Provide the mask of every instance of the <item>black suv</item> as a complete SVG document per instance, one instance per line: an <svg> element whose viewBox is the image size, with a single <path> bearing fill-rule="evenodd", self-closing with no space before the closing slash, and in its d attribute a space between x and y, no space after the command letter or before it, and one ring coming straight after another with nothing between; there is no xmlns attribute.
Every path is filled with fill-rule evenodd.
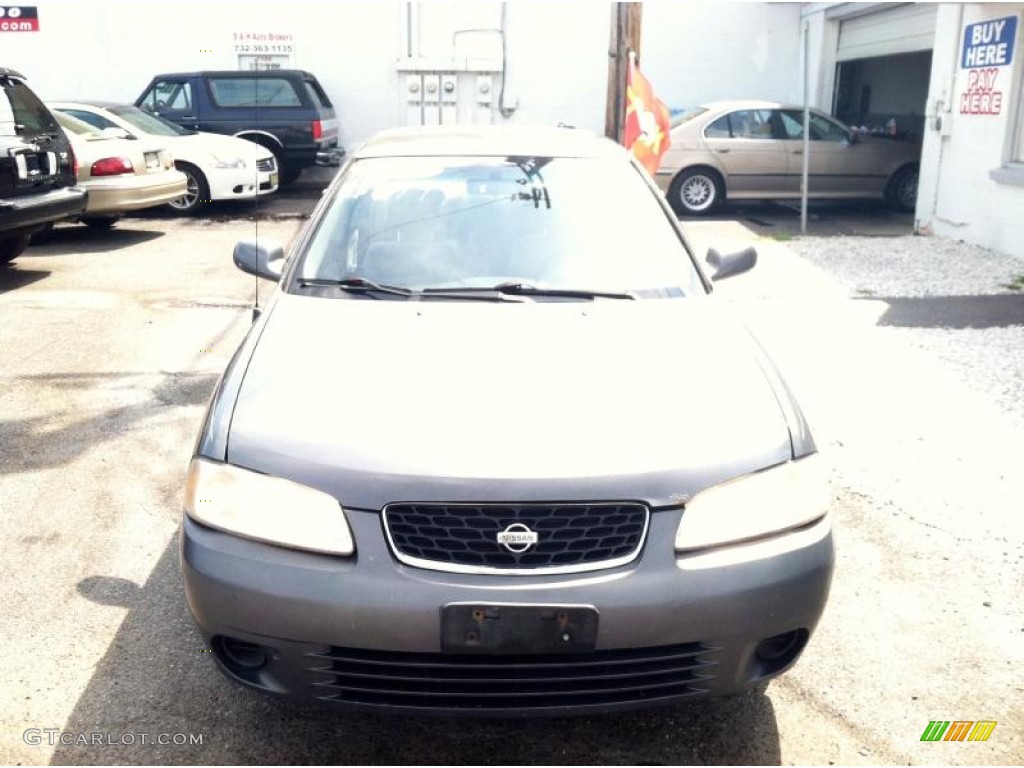
<svg viewBox="0 0 1024 768"><path fill-rule="evenodd" d="M15 71L0 67L0 190L0 264L6 263L19 255L25 248L31 235L49 223L82 213L86 205L86 192L76 186L75 158L70 143L51 113L25 83L25 78Z"/></svg>
<svg viewBox="0 0 1024 768"><path fill-rule="evenodd" d="M296 180L304 168L314 165L338 166L344 153L338 146L338 126L332 104L314 75L306 71L281 69L254 71L210 71L157 75L136 101L136 105L186 128L236 136L260 143L275 154L280 172L280 183L285 186Z"/></svg>

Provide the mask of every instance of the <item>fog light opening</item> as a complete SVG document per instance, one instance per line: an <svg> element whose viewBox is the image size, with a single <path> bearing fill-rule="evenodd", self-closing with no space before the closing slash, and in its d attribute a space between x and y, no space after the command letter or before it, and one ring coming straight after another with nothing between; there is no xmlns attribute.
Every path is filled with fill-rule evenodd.
<svg viewBox="0 0 1024 768"><path fill-rule="evenodd" d="M792 662L799 655L807 640L807 630L798 629L762 640L757 646L756 651L757 658L774 669L780 668Z"/></svg>
<svg viewBox="0 0 1024 768"><path fill-rule="evenodd" d="M223 663L237 673L244 671L254 671L263 667L267 662L267 656L266 649L256 644L228 637L220 637L215 647L219 650Z"/></svg>

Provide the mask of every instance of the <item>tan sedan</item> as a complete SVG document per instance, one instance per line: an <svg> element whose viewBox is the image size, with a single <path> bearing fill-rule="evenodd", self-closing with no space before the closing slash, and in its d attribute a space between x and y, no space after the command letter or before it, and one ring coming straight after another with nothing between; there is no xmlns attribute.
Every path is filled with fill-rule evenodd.
<svg viewBox="0 0 1024 768"><path fill-rule="evenodd" d="M69 137L78 163L77 177L79 185L88 190L87 209L78 220L92 227L110 228L123 213L165 204L180 197L186 192L186 176L175 169L172 156L165 148L151 142L122 138L123 133L115 130L101 131L78 119L54 110L54 115Z"/></svg>
<svg viewBox="0 0 1024 768"><path fill-rule="evenodd" d="M711 103L685 111L674 119L670 146L655 177L677 215L700 215L712 211L725 200L799 198L803 163L803 108L775 103L734 101ZM916 201L920 146L912 142L859 134L834 118L814 109L810 114L809 196L813 198L883 198L896 210L913 211Z"/></svg>

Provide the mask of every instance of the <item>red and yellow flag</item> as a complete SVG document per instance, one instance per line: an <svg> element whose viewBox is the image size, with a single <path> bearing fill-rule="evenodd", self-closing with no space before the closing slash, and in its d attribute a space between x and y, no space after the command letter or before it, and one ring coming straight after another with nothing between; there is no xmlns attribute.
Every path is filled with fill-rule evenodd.
<svg viewBox="0 0 1024 768"><path fill-rule="evenodd" d="M635 56L631 51L627 75L626 112L623 143L653 176L659 166L661 158L670 145L670 116L668 108L656 97L649 82L636 65Z"/></svg>

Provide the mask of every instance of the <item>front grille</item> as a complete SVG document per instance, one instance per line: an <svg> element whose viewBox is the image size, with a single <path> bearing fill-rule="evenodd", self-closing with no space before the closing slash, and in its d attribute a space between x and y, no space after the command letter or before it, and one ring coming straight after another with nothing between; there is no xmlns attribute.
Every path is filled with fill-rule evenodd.
<svg viewBox="0 0 1024 768"><path fill-rule="evenodd" d="M270 157L257 160L256 166L259 171L272 171L276 169L276 163L274 158Z"/></svg>
<svg viewBox="0 0 1024 768"><path fill-rule="evenodd" d="M408 564L440 570L480 572L494 571L527 573L584 571L624 564L634 559L642 546L649 518L648 507L637 503L483 505L465 504L401 504L389 504L384 511L384 524L387 536L398 559ZM498 542L498 534L511 527L512 531L528 530L537 534L537 543L530 545L514 544L515 552Z"/></svg>
<svg viewBox="0 0 1024 768"><path fill-rule="evenodd" d="M332 647L327 652L308 654L318 699L355 705L397 707L415 710L494 711L516 710L542 712L558 708L599 707L630 707L670 701L706 692L713 675L715 649L698 642L663 647L597 651L577 654L487 656L373 651Z"/></svg>

